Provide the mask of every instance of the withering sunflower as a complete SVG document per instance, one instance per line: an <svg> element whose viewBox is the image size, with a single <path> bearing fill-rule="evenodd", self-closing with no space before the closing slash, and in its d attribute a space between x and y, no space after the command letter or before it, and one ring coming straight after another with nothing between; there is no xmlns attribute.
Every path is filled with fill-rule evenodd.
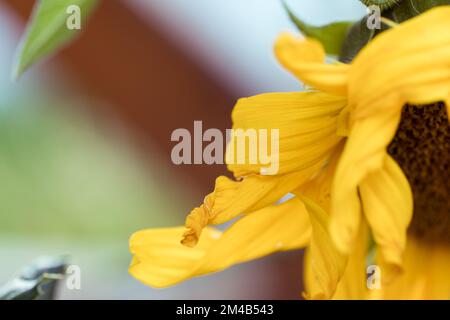
<svg viewBox="0 0 450 320"><path fill-rule="evenodd" d="M199 208L195 208L186 219L186 227L146 230L132 235L129 248L134 255L130 270L131 274L148 285L156 287L165 287L192 277L221 270L233 265L283 250L307 248L305 263L306 297L314 299L425 298L449 299L450 295L450 221L449 183L450 137L448 114L450 103L450 6L440 6L380 34L361 50L351 64L335 63L326 65L324 49L319 42L286 34L279 37L274 48L279 61L300 80L314 89L307 92L266 94L239 100L233 112L233 128L280 129L279 172L274 176L260 175L261 164L228 164L237 180L219 177L214 190ZM376 290L367 290L366 259L375 251L375 262L381 270L382 286ZM209 226L238 218L224 233ZM289 192L296 196L282 203L277 202Z"/></svg>

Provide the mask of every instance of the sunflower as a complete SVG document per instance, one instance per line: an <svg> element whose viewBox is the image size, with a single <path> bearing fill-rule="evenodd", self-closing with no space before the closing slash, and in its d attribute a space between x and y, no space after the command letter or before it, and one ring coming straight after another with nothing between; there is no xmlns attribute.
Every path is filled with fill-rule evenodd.
<svg viewBox="0 0 450 320"><path fill-rule="evenodd" d="M279 172L275 175L261 175L261 164L227 164L236 178L218 177L214 191L206 197L202 205L188 215L185 227L146 230L135 233L130 240L130 251L134 254L129 273L152 287L165 287L193 277L213 272L279 251L306 248L305 269L306 297L312 299L448 299L450 295L450 216L449 190L450 131L448 117L450 100L450 6L439 6L379 34L362 49L351 63L327 63L322 44L313 39L282 34L275 43L276 56L282 65L311 89L305 92L264 94L239 100L233 111L233 128L279 129ZM382 284L374 289L369 286L366 270L369 259L377 268ZM210 226L224 223L234 219L232 226L222 232ZM278 201L287 194L296 195L285 201Z"/></svg>

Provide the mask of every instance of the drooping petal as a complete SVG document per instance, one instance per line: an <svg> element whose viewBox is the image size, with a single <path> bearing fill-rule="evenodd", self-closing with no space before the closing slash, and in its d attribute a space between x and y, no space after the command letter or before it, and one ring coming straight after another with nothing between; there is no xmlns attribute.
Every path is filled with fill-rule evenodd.
<svg viewBox="0 0 450 320"><path fill-rule="evenodd" d="M236 222L223 233L210 227L205 228L197 246L193 248L184 246L178 242L185 228L153 229L138 232L130 238L130 251L134 256L129 270L132 275L141 281L153 287L166 287L193 277L222 270L236 264L255 259L279 251L301 248L308 244L310 236L310 228L309 217L303 204L298 199L294 198L282 204L270 206L243 217Z"/></svg>
<svg viewBox="0 0 450 320"><path fill-rule="evenodd" d="M305 296L310 299L331 299L344 272L347 257L338 252L329 234L329 214L330 190L337 163L342 151L342 143L335 148L320 172L312 179L294 191L295 195L304 202L309 214L312 227L312 232L311 241L305 256L305 276L306 292Z"/></svg>
<svg viewBox="0 0 450 320"><path fill-rule="evenodd" d="M334 294L338 284L341 278L344 273L347 261L347 257L338 252L329 234L328 229L329 216L323 209L311 200L303 196L298 196L304 203L309 214L312 228L311 241L308 250L306 262L310 265L305 267L308 269L306 279L307 291L305 296L309 299L330 299Z"/></svg>
<svg viewBox="0 0 450 320"><path fill-rule="evenodd" d="M304 171L278 176L269 176L251 175L245 178L241 181L235 181L223 176L217 178L214 192L205 197L204 203L200 207L193 209L186 219L186 226L188 229L183 235L182 244L189 246L195 246L204 228L210 224L221 224L230 220L242 214L247 214L259 209L263 208L276 202L310 178L318 169L318 164Z"/></svg>
<svg viewBox="0 0 450 320"><path fill-rule="evenodd" d="M364 219L359 226L359 231L355 239L356 240L349 254L345 270L339 280L337 286L333 283L332 287L336 287L336 292L327 298L340 299L364 299L367 293L366 280L366 259L368 248L368 229L366 221ZM342 152L343 146L339 145L330 158L327 165L322 172L318 176L299 188L295 193L305 194L309 198L315 201L325 212L329 212L330 192L332 181L334 177L336 167ZM311 260L311 256L314 251L308 250L306 255L305 276L305 281L308 292L313 287L314 275L316 271L312 270ZM328 246L334 250L338 250L334 246L331 237L327 235ZM322 234L329 231L328 224L323 222ZM344 256L340 254L335 255L344 259ZM334 282L337 277L329 277ZM313 226L313 238L316 230Z"/></svg>
<svg viewBox="0 0 450 320"><path fill-rule="evenodd" d="M344 98L319 92L299 92L297 93L286 93L264 94L239 100L232 113L233 125L233 130L242 130L250 135L251 130L257 130L260 134L267 130L269 138L267 141L270 148L276 141L276 150L270 150L273 154L279 150L276 158L279 162L278 175L307 169L326 158L342 138L336 135L338 116L347 103ZM228 168L238 177L261 173L261 168L267 167L267 164L252 163L250 156L254 156L261 148L250 153L247 142L244 163L228 163ZM229 144L227 150L227 157L236 160L238 155L236 149L238 145L237 139L242 136L235 135ZM279 135L273 139L269 139L273 130L278 130Z"/></svg>
<svg viewBox="0 0 450 320"><path fill-rule="evenodd" d="M313 39L306 39L294 36L286 33L279 36L276 42L275 51L277 57L281 64L303 82L321 91L343 96L347 95L348 74L350 67L344 64L325 64L325 52L321 43Z"/></svg>
<svg viewBox="0 0 450 320"><path fill-rule="evenodd" d="M332 182L336 171L337 164L341 156L344 144L342 141L333 151L320 171L311 179L302 185L297 189L293 191L293 193L305 196L312 200L322 208L325 212L329 213L330 209L331 189Z"/></svg>
<svg viewBox="0 0 450 320"><path fill-rule="evenodd" d="M358 228L361 216L361 209L360 198L358 192L358 186L363 179L370 173L383 167L387 155L386 151L386 147L392 139L396 131L400 116L400 112L391 111L379 114L380 115L357 121L352 127L341 158L338 165L332 187L330 231L334 241L341 252L348 253L351 249L356 232Z"/></svg>
<svg viewBox="0 0 450 320"><path fill-rule="evenodd" d="M389 299L412 300L446 300L450 299L450 249L447 244L435 243L429 243L410 235L408 241L404 261L404 272L392 282L388 283L383 283L381 290L374 290L372 293L372 299ZM381 269L382 278L385 270Z"/></svg>
<svg viewBox="0 0 450 320"><path fill-rule="evenodd" d="M401 110L406 103L424 104L439 101L450 101L450 37L446 30L450 30L450 6L440 6L383 33L369 43L349 66L325 64L323 48L316 41L299 39L286 35L281 36L276 47L277 56L284 65L306 83L325 92L348 95L351 118L348 144L345 149L336 177L333 190L331 234L342 252L348 252L358 226L360 213L360 206L357 186L366 175L382 166L385 155L385 150L394 135L400 118Z"/></svg>
<svg viewBox="0 0 450 320"><path fill-rule="evenodd" d="M412 192L408 182L401 169L391 157L386 156L384 166L380 169L368 174L360 184L360 193L363 205L363 210L366 217L371 228L373 236L377 245L377 249L383 257L384 262L390 267L385 268L384 280L388 281L402 269L403 255L406 246L407 230L412 217L413 205Z"/></svg>
<svg viewBox="0 0 450 320"><path fill-rule="evenodd" d="M366 259L368 254L369 240L369 236L367 223L364 219L360 226L360 230L356 238L355 245L349 256L345 271L338 285L335 293L332 299L339 300L360 300L368 298L367 277L367 270Z"/></svg>
<svg viewBox="0 0 450 320"><path fill-rule="evenodd" d="M354 109L351 114L354 119L376 115L394 108L400 110L406 103L415 104L428 104L440 101L450 102L450 33L450 6L440 6L430 10L423 14L382 33L367 45L358 55L352 64L349 79L349 103Z"/></svg>
<svg viewBox="0 0 450 320"><path fill-rule="evenodd" d="M288 34L282 34L277 41L275 49L278 58L283 65L305 83L324 92L347 96L352 109L352 118L357 119L395 108L400 109L407 103L416 104L428 104L440 101L446 102L449 109L450 95L450 37L448 31L450 27L450 6L438 6L416 17L380 34L361 50L351 65L325 63L325 53L321 44L315 40L296 37Z"/></svg>

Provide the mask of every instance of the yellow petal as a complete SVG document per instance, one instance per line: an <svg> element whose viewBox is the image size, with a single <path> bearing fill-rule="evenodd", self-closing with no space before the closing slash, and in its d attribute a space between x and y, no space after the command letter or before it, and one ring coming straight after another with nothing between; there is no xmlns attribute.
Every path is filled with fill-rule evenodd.
<svg viewBox="0 0 450 320"><path fill-rule="evenodd" d="M389 268L385 268L384 280L388 281L401 270L407 235L407 230L412 217L413 207L412 193L408 182L402 171L395 161L390 157L386 155L384 166L381 168L367 175L360 185L360 193L363 205L364 212L372 231L377 247L383 257Z"/></svg>
<svg viewBox="0 0 450 320"><path fill-rule="evenodd" d="M276 42L275 49L276 55L281 64L303 82L321 91L343 96L347 96L347 87L349 66L344 64L325 64L325 52L320 42L312 39L304 39L288 34L281 34Z"/></svg>
<svg viewBox="0 0 450 320"><path fill-rule="evenodd" d="M432 9L423 14L381 34L372 41L361 51L352 64L349 79L349 103L354 109L352 115L354 119L375 115L395 108L399 110L407 103L414 104L427 104L443 100L448 103L450 99L450 36L448 30L450 30L450 6L441 6Z"/></svg>
<svg viewBox="0 0 450 320"><path fill-rule="evenodd" d="M400 117L400 112L394 111L382 113L373 117L357 121L352 127L343 153L338 165L332 187L330 232L338 248L344 253L349 253L360 222L361 216L361 206L358 191L358 185L369 173L382 168L385 162L386 154L386 147L392 139L395 133Z"/></svg>
<svg viewBox="0 0 450 320"><path fill-rule="evenodd" d="M153 287L166 287L193 277L222 270L234 264L240 263L255 259L278 251L295 249L303 247L309 242L310 234L310 225L308 215L303 204L298 199L294 198L282 204L268 207L245 216L236 222L223 233L209 227L204 229L203 234L196 248L191 248L181 245L179 241L184 228L154 229L137 232L130 238L130 251L134 256L129 270L132 275L141 281Z"/></svg>
<svg viewBox="0 0 450 320"><path fill-rule="evenodd" d="M277 158L279 162L278 174L282 174L307 169L321 161L330 154L330 152L343 138L336 135L338 116L346 104L346 100L341 97L318 92L299 92L297 93L284 93L264 94L239 100L232 113L233 125L233 130L258 130L258 132L278 130L279 134L278 151ZM243 164L236 163L238 142L237 137L232 139L227 149L227 157L234 159L234 163L229 163L228 168L237 177L246 176L253 173L260 174L262 168L268 166L258 163L251 163L250 155L254 155L257 151L249 152L248 143L246 145L245 160ZM268 146L271 146L275 139L268 139Z"/></svg>
<svg viewBox="0 0 450 320"><path fill-rule="evenodd" d="M328 299L333 296L344 270L346 261L346 257L338 252L332 241L328 231L329 217L327 212L329 208L331 183L335 173L336 166L342 151L342 142L333 152L322 169L314 178L298 188L294 192L304 203L309 213L312 227L312 236L310 245L305 256L305 273L306 297L312 299Z"/></svg>
<svg viewBox="0 0 450 320"><path fill-rule="evenodd" d="M325 54L321 44L314 40L296 38L290 35L284 34L278 40L276 46L277 56L283 65L305 83L325 92L348 96L349 102L354 120L394 109L400 110L405 103L418 104L428 104L440 101L444 101L450 111L450 37L448 31L450 27L450 6L438 6L379 35L361 50L351 65L335 64L325 64Z"/></svg>
<svg viewBox="0 0 450 320"><path fill-rule="evenodd" d="M347 257L338 252L333 243L328 232L328 225L329 217L325 211L311 200L302 196L298 196L304 203L309 213L312 228L311 241L308 250L306 262L310 266L306 265L307 272L305 281L307 288L306 297L309 299L330 299L334 294L338 284L345 270L347 261Z"/></svg>
<svg viewBox="0 0 450 320"><path fill-rule="evenodd" d="M241 181L234 181L226 177L222 176L216 179L216 184L214 192L208 195L201 206L193 210L186 219L186 226L188 229L183 235L182 244L189 246L195 246L200 236L203 229L209 224L221 224L230 220L241 214L247 214L264 207L273 204L307 180L318 170L318 166L314 166L304 171L278 176L268 176L252 175L245 178Z"/></svg>
<svg viewBox="0 0 450 320"><path fill-rule="evenodd" d="M349 256L345 271L339 283L335 293L332 299L339 300L360 300L368 298L366 263L366 258L368 254L369 240L369 236L367 222L363 221L360 226L360 230L357 236L357 240L353 249Z"/></svg>
<svg viewBox="0 0 450 320"><path fill-rule="evenodd" d="M406 251L405 250L404 272L397 278L389 284L383 284L382 289L372 292L372 298L377 299L386 299L417 300L431 299L436 300L446 300L450 299L450 249L447 244L432 243L428 243L409 235ZM383 268L381 274L383 278Z"/></svg>
<svg viewBox="0 0 450 320"><path fill-rule="evenodd" d="M302 195L307 197L312 200L321 207L324 211L328 213L330 209L331 187L332 182L335 174L337 164L341 156L344 144L342 141L339 145L337 145L321 170L311 179L297 189L292 192L295 194Z"/></svg>

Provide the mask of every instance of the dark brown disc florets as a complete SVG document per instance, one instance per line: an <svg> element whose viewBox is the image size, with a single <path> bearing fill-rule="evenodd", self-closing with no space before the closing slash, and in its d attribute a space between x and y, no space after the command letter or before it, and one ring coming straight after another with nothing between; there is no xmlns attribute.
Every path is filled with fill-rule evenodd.
<svg viewBox="0 0 450 320"><path fill-rule="evenodd" d="M394 139L388 148L388 151L401 167L409 181L412 189L414 200L414 213L410 231L420 238L432 241L446 241L450 243L450 125L444 103L438 103L433 105L421 106L414 106L408 105L404 107L400 124Z"/></svg>

